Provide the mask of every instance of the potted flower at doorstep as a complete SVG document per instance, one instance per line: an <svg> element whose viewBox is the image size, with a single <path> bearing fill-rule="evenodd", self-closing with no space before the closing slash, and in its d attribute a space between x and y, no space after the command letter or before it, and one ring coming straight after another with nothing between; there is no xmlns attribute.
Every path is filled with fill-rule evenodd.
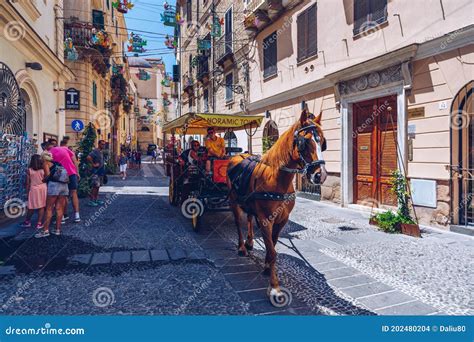
<svg viewBox="0 0 474 342"><path fill-rule="evenodd" d="M416 221L412 218L409 207L410 195L408 188L408 183L406 178L399 170L395 170L392 174L390 191L396 195L398 204L398 208L397 212L389 211L384 212L373 215L369 220L370 224L378 226L383 231L391 233L400 233L416 237L421 237L420 228Z"/></svg>

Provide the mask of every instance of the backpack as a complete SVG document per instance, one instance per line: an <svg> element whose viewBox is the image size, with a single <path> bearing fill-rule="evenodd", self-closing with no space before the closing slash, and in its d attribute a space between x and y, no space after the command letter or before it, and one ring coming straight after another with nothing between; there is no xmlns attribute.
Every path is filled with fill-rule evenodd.
<svg viewBox="0 0 474 342"><path fill-rule="evenodd" d="M53 163L53 165L50 170L50 174L48 178L48 181L50 181L62 183L69 183L69 177L66 170L61 164L57 163Z"/></svg>

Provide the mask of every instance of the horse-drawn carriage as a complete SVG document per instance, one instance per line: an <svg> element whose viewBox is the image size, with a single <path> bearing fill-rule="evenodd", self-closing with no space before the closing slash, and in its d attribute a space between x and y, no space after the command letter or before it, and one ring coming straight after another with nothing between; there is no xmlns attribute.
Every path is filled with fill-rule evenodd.
<svg viewBox="0 0 474 342"><path fill-rule="evenodd" d="M171 135L170 144L165 152L164 160L166 173L170 177L169 186L169 203L174 206L181 205L183 215L190 219L194 230L199 230L200 219L205 211L224 211L229 210L228 200L227 173L228 157L237 152L242 152L242 148L226 147L226 157L220 159L210 158L210 175L206 173L204 163L183 163L183 158L180 157L181 152L174 134L178 134L182 137L189 135L206 135L208 127L214 127L217 132L245 130L249 136L258 128L263 120L263 116L236 115L200 113L188 113L164 125L163 132ZM201 147L198 152L199 160L207 160L205 147Z"/></svg>

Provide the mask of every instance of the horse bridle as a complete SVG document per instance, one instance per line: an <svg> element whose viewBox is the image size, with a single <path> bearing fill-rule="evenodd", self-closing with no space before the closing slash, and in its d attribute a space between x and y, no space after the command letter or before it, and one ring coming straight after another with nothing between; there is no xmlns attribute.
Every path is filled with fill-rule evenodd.
<svg viewBox="0 0 474 342"><path fill-rule="evenodd" d="M323 165L325 165L325 161L322 158L322 151L325 150L325 141L321 144L321 138L317 132L317 128L314 124L299 129L294 132L293 145L297 147L300 158L298 159L304 164L303 168L289 168L285 166L281 167L281 170L286 172L306 175L308 171L312 170L316 167ZM311 132L316 144L317 155L319 159L311 162L307 162L303 156L305 150L308 142L312 138L308 138L298 135L302 132Z"/></svg>

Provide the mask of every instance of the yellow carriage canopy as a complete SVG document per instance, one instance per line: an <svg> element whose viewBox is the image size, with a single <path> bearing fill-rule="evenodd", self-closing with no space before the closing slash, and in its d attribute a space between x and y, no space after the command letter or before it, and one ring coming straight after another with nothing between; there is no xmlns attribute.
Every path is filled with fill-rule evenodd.
<svg viewBox="0 0 474 342"><path fill-rule="evenodd" d="M246 129L249 130L253 128L259 127L263 119L263 116L256 116L237 114L227 114L205 113L189 113L165 124L162 130L164 133L187 134L207 134L207 127L215 127L218 132L222 132L229 129L236 130Z"/></svg>

